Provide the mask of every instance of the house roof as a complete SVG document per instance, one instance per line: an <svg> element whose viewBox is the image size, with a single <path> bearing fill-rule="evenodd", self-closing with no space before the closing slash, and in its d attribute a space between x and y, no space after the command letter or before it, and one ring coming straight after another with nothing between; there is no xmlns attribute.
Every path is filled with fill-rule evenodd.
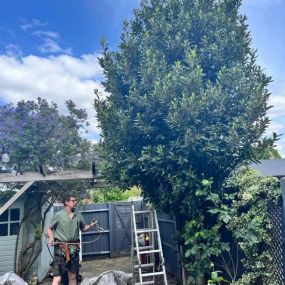
<svg viewBox="0 0 285 285"><path fill-rule="evenodd" d="M265 176L274 176L280 178L281 178L285 177L285 159L272 159L268 160L261 160L260 163L256 164L252 164L251 167L260 171L261 174Z"/></svg>

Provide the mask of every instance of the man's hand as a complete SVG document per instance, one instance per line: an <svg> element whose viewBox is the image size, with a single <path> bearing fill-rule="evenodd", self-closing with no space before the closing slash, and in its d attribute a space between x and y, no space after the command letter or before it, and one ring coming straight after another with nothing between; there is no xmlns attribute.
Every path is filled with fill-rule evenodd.
<svg viewBox="0 0 285 285"><path fill-rule="evenodd" d="M48 227L47 232L48 240L48 244L49 246L53 246L54 244L54 230L50 227Z"/></svg>
<svg viewBox="0 0 285 285"><path fill-rule="evenodd" d="M49 238L48 243L49 246L53 246L54 244L54 239L53 238Z"/></svg>
<svg viewBox="0 0 285 285"><path fill-rule="evenodd" d="M90 224L90 228L92 228L96 226L97 224L97 220L93 220Z"/></svg>

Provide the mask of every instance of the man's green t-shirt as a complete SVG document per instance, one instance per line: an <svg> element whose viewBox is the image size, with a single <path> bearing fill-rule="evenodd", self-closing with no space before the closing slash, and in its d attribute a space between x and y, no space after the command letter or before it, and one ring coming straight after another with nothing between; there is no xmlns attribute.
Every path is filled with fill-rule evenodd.
<svg viewBox="0 0 285 285"><path fill-rule="evenodd" d="M75 212L73 217L71 219L66 211L67 210L63 209L56 213L52 219L50 226L54 231L54 238L61 241L68 242L75 242L79 241L79 229L82 230L85 226L85 222L81 213L77 212Z"/></svg>

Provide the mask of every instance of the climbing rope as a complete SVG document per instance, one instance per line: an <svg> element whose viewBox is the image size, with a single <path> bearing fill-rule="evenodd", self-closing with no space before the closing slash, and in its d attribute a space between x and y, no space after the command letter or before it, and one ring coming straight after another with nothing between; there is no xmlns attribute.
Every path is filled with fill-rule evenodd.
<svg viewBox="0 0 285 285"><path fill-rule="evenodd" d="M51 246L60 245L60 244L73 245L77 245L81 244L80 245L92 243L96 242L100 238L102 233L104 230L105 229L101 227L97 224L96 223L95 229L99 232L98 236L94 239L90 241L80 242L66 242L58 241L54 242ZM50 255L53 259L54 257L51 252L50 250L50 246L47 242L47 247ZM47 238L48 238L47 234L46 237Z"/></svg>

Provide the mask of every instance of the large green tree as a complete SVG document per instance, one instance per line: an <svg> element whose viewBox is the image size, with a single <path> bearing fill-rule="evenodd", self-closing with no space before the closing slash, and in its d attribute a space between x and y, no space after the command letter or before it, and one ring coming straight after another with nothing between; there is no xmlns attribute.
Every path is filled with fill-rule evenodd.
<svg viewBox="0 0 285 285"><path fill-rule="evenodd" d="M261 137L269 123L267 115L269 94L267 86L271 80L256 63L256 52L251 46L251 40L245 16L238 11L242 0L144 0L135 12L134 20L125 23L120 45L117 51L110 51L107 44L103 41L104 52L100 62L104 70L106 78L104 85L109 95L103 100L99 93L95 103L99 123L102 129L102 144L107 163L106 170L110 179L118 181L125 186L138 185L143 189L144 196L165 210L175 213L182 229L187 222L188 241L190 235L199 232L208 236L208 247L204 248L205 256L217 255L223 250L219 240L220 226L213 227L216 222L215 216L209 214L209 210L223 194L221 185L234 169L245 163L257 161L256 147L261 145ZM195 270L207 270L210 259L206 259L206 263L201 263ZM212 251L208 250L212 244Z"/></svg>
<svg viewBox="0 0 285 285"><path fill-rule="evenodd" d="M141 185L146 197L170 210L176 210L187 204L193 192L205 177L213 180L213 191L219 191L221 184L231 171L242 163L255 160L255 148L269 123L267 115L269 94L266 87L272 78L266 76L256 62L256 52L251 47L251 41L246 22L246 17L238 13L242 0L197 0L150 0L142 2L140 8L135 11L135 18L129 23L125 23L124 30L118 51L110 51L104 42L104 54L100 61L106 76L105 87L109 95L106 99L96 99L95 105L99 122L102 129L103 145L108 162L107 170L111 178L130 185L137 184Z"/></svg>

